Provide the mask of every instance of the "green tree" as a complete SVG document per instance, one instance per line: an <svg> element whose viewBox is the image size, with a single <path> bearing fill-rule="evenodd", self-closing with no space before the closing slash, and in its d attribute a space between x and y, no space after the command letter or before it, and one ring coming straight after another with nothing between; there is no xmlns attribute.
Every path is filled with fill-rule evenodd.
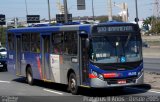
<svg viewBox="0 0 160 102"><path fill-rule="evenodd" d="M7 28L6 27L2 27L1 25L0 30L0 41L3 47L4 46L6 45L6 32Z"/></svg>
<svg viewBox="0 0 160 102"><path fill-rule="evenodd" d="M100 22L104 22L108 21L108 16L98 16L97 15L96 20L99 20ZM122 22L120 21L122 21L122 17L118 16L113 16L113 20L118 21Z"/></svg>
<svg viewBox="0 0 160 102"><path fill-rule="evenodd" d="M152 28L151 32L155 34L160 35L160 21L157 21L152 27Z"/></svg>
<svg viewBox="0 0 160 102"><path fill-rule="evenodd" d="M152 24L156 19L156 17L152 16L147 18L146 18L143 23L145 25L152 25Z"/></svg>

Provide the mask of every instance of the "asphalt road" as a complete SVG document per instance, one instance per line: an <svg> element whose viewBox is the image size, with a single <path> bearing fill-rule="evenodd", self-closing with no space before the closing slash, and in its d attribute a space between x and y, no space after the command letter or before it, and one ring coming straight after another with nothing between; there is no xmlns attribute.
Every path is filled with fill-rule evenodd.
<svg viewBox="0 0 160 102"><path fill-rule="evenodd" d="M156 102L159 102L160 100L160 90L156 90L150 89L150 85L147 85L147 88L143 88L143 86L133 87L128 87L123 90L109 89L93 89L81 88L81 90L80 94L76 96L71 94L72 93L68 93L66 89L67 87L66 85L56 84L39 81L36 81L36 84L33 86L28 85L25 81L25 78L21 78L11 74L12 73L4 72L0 72L0 102L49 102L53 101L57 102L61 101L62 102L89 102L87 101L94 102L98 102L96 101L90 101L92 100L92 97L100 97L101 102L104 102L107 98L107 100L113 97L114 97L117 99L133 97L134 96L144 97L147 98L151 96L154 96L154 98L158 98ZM120 102L124 102L123 100L121 101L117 101ZM10 100L11 101L6 101L6 100ZM109 102L113 102L113 99L112 101ZM104 98L104 99L102 98L103 96ZM88 99L90 99L91 97L91 100Z"/></svg>
<svg viewBox="0 0 160 102"><path fill-rule="evenodd" d="M160 73L160 58L144 58L144 70L154 72Z"/></svg>
<svg viewBox="0 0 160 102"><path fill-rule="evenodd" d="M135 97L133 96L138 97L136 96L142 97L149 98L147 97L153 96L155 100L156 99L158 100L154 102L159 102L160 100L160 90L156 90L150 89L150 85L141 86L133 87L128 87L122 90L110 89L93 89L81 88L81 90L80 94L75 96L68 92L67 91L67 86L65 85L49 83L37 80L35 85L33 86L28 85L25 80L25 78L18 77L8 72L0 72L0 102L8 102L12 101L17 102L49 102L53 101L57 102L59 101L64 102L68 101L66 102L86 102L90 101L92 102L96 102L95 100L91 101L93 99L92 97L99 97L101 98L97 98L102 102L106 101L106 100L114 98L120 100L122 99L123 100L118 102L124 102L123 99L124 98ZM159 59L155 58L144 58L144 67L145 71L160 72L160 57ZM109 101L112 102L116 100L114 100Z"/></svg>

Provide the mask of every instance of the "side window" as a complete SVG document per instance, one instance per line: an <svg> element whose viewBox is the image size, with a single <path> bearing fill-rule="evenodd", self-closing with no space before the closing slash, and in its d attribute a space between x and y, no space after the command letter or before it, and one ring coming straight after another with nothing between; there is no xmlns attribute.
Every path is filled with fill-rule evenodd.
<svg viewBox="0 0 160 102"><path fill-rule="evenodd" d="M22 35L22 46L23 44L22 49L24 51L30 51L30 44L31 46L30 41L30 33L25 33L23 34Z"/></svg>
<svg viewBox="0 0 160 102"><path fill-rule="evenodd" d="M9 33L8 36L8 50L14 50L14 34Z"/></svg>
<svg viewBox="0 0 160 102"><path fill-rule="evenodd" d="M31 33L31 52L40 53L40 34L38 33Z"/></svg>
<svg viewBox="0 0 160 102"><path fill-rule="evenodd" d="M77 32L76 31L73 31L69 32L64 32L64 54L75 55L77 55L77 43L78 45L77 41L78 43L77 36Z"/></svg>
<svg viewBox="0 0 160 102"><path fill-rule="evenodd" d="M53 48L52 52L55 54L62 54L63 50L63 46L64 36L62 35L65 35L61 32L57 33L53 33L52 36L52 41L51 39L52 43L52 48Z"/></svg>

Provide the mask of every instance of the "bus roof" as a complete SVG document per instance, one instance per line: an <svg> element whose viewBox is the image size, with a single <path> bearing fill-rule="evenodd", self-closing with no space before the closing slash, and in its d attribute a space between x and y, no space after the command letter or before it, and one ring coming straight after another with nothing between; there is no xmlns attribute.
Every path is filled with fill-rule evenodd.
<svg viewBox="0 0 160 102"><path fill-rule="evenodd" d="M107 21L109 22L100 23L97 25L138 25L134 23L124 22L111 21Z"/></svg>
<svg viewBox="0 0 160 102"><path fill-rule="evenodd" d="M70 25L56 26L49 26L35 27L31 27L19 28L15 28L7 30L7 32L12 33L18 33L33 32L38 32L43 33L47 32L45 33L49 32L53 32L64 31L87 31L85 32L90 33L90 29L91 25L89 24L86 24L82 25Z"/></svg>
<svg viewBox="0 0 160 102"><path fill-rule="evenodd" d="M36 27L38 26L33 27L17 28L10 29L6 32L13 33L18 33L33 32L38 32L43 33L52 32L67 31L85 31L90 34L91 30L91 26L93 25L89 24L79 24L77 25L66 25L50 26L40 26ZM122 22L112 21L107 21L109 22L100 23L93 26L109 25L107 26L122 25L137 25L133 23Z"/></svg>

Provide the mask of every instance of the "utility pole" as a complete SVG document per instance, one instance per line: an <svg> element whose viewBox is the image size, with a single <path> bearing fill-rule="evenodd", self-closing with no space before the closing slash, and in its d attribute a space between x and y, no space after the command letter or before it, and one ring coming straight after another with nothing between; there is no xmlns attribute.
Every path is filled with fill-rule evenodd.
<svg viewBox="0 0 160 102"><path fill-rule="evenodd" d="M108 20L111 21L112 21L112 0L108 0Z"/></svg>
<svg viewBox="0 0 160 102"><path fill-rule="evenodd" d="M64 6L64 10L65 22L66 24L68 21L68 9L67 4L67 0L63 0Z"/></svg>
<svg viewBox="0 0 160 102"><path fill-rule="evenodd" d="M25 0L25 4L26 10L26 15L28 15L28 12L27 1Z"/></svg>
<svg viewBox="0 0 160 102"><path fill-rule="evenodd" d="M50 10L50 1L48 0L48 11L49 23L51 23L51 19Z"/></svg>
<svg viewBox="0 0 160 102"><path fill-rule="evenodd" d="M18 18L16 16L14 19L14 24L15 28L17 28Z"/></svg>
<svg viewBox="0 0 160 102"><path fill-rule="evenodd" d="M138 11L137 0L135 0L135 4L136 12L136 19L135 20L138 25L139 18L138 17Z"/></svg>
<svg viewBox="0 0 160 102"><path fill-rule="evenodd" d="M93 17L93 21L95 21L94 9L94 5L93 0L92 1L92 11Z"/></svg>
<svg viewBox="0 0 160 102"><path fill-rule="evenodd" d="M153 2L154 6L153 11L155 18L156 16L156 21L158 17L159 19L160 13L160 9L159 11L160 4L160 0L154 0L154 4Z"/></svg>

